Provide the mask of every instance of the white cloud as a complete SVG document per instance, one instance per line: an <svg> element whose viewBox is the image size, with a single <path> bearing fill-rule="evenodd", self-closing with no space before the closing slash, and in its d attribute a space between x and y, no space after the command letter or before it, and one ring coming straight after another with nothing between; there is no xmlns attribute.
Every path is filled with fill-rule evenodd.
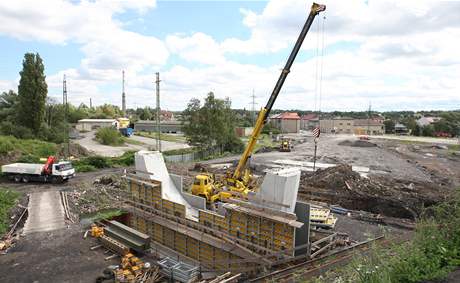
<svg viewBox="0 0 460 283"><path fill-rule="evenodd" d="M290 51L308 15L309 7L304 0L270 0L261 14L241 8L242 24L250 30L250 38L228 38L220 42L200 31L190 34L170 34L163 40L124 29L127 23L114 21L114 15L130 9L142 14L155 7L155 1L112 1L106 0L74 2L51 0L33 6L27 0L0 4L0 33L24 40L37 40L60 44L75 43L80 44L84 57L79 68L64 70L47 78L52 96L60 98L63 72L68 76L69 99L73 104L88 103L91 96L94 104L121 103L121 69L126 69L128 107L155 106L154 71L161 70L161 101L164 108L175 110L183 109L192 97L202 98L211 90L219 97L231 97L234 107L250 108L252 89L256 91L258 108L265 104L278 77L283 63L278 51ZM366 110L370 101L375 109L401 109L460 108L460 88L457 81L460 76L460 60L457 55L460 45L460 21L456 12L460 7L460 2L392 1L326 1L326 46L335 46L336 51L325 54L322 87L322 110ZM316 58L296 60L274 108L295 109L313 109L315 104ZM227 58L230 53L235 59L240 54L250 55L275 56L280 63L267 68ZM323 20L318 16L303 45L303 50L315 51L317 44L317 24ZM170 56L178 56L189 64L164 67ZM0 91L13 83L0 81ZM353 43L354 48L342 48L344 41Z"/></svg>
<svg viewBox="0 0 460 283"><path fill-rule="evenodd" d="M214 64L223 63L225 59L221 51L218 43L210 36L200 32L198 32L189 36L171 35L166 38L166 43L169 50L184 59L191 62L196 62L206 64Z"/></svg>

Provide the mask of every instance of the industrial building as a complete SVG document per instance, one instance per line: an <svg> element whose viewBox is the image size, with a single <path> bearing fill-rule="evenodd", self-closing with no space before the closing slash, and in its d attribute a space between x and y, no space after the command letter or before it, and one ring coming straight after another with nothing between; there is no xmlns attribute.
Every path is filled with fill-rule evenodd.
<svg viewBox="0 0 460 283"><path fill-rule="evenodd" d="M297 169L287 169L276 172L268 172L261 186L260 192L251 195L248 201L233 199L226 203L221 203L213 210L207 210L204 198L185 193L182 189L181 176L169 175L160 152L139 151L135 157L137 173L126 176L129 194L129 205L125 209L130 212L130 226L150 236L152 249L166 256L193 262L203 270L222 271L235 271L256 274L260 268L271 265L275 260L290 259L301 254L309 256L309 205L296 201L301 172Z"/></svg>
<svg viewBox="0 0 460 283"><path fill-rule="evenodd" d="M354 132L354 119L349 117L336 117L336 118L321 120L319 122L321 133L326 133L347 134L353 134Z"/></svg>
<svg viewBox="0 0 460 283"><path fill-rule="evenodd" d="M353 121L354 125L354 133L358 135L381 135L385 134L385 127L383 121L384 120L376 119L356 119Z"/></svg>
<svg viewBox="0 0 460 283"><path fill-rule="evenodd" d="M348 117L336 117L336 118L320 120L319 122L321 133L340 134L345 134L368 135L383 135L385 132L385 127L382 119L355 119Z"/></svg>
<svg viewBox="0 0 460 283"><path fill-rule="evenodd" d="M281 133L298 133L300 130L300 118L298 114L294 112L285 112L280 114L274 115L270 117L270 122L272 126L280 130Z"/></svg>
<svg viewBox="0 0 460 283"><path fill-rule="evenodd" d="M303 130L312 130L317 127L319 126L319 117L315 114L305 114L307 115L302 115L300 118L300 128Z"/></svg>
<svg viewBox="0 0 460 283"><path fill-rule="evenodd" d="M182 133L182 122L177 120L162 120L164 121L160 121L160 131L163 133ZM150 120L140 120L134 123L134 130L137 131L156 132L157 130L157 125L156 121Z"/></svg>
<svg viewBox="0 0 460 283"><path fill-rule="evenodd" d="M76 129L80 131L90 131L105 127L113 127L118 128L118 121L115 119L80 119L82 120L78 120L78 122L76 126Z"/></svg>

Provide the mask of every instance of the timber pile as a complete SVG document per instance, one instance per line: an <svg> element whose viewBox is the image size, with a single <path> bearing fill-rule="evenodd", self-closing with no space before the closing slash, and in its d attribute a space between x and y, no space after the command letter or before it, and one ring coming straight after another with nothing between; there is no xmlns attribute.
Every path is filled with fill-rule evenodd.
<svg viewBox="0 0 460 283"><path fill-rule="evenodd" d="M398 180L380 177L363 178L356 172L352 171L351 165L342 164L337 166L313 172L302 172L299 190L300 195L308 200L325 201L331 204L338 204L346 208L354 210L362 210L394 217L407 218L414 218L420 213L422 206L429 206L442 201L445 197L440 194L438 188L433 184L408 182L404 180Z"/></svg>

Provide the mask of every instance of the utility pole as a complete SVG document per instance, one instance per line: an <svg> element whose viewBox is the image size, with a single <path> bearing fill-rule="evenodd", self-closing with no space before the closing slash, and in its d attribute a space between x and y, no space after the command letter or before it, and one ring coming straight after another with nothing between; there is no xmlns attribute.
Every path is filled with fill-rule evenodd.
<svg viewBox="0 0 460 283"><path fill-rule="evenodd" d="M92 98L90 98L89 108L92 109Z"/></svg>
<svg viewBox="0 0 460 283"><path fill-rule="evenodd" d="M256 106L255 100L256 96L255 95L254 89L253 88L252 95L252 104L251 102L252 106L252 124L254 128L255 125L255 104Z"/></svg>
<svg viewBox="0 0 460 283"><path fill-rule="evenodd" d="M66 155L67 158L70 157L70 145L69 132L68 113L68 106L67 89L66 80L66 76L64 73L63 82L63 97L64 117L64 121L66 126L65 135L65 140L67 144L67 151L64 150L65 153L66 151L67 157Z"/></svg>
<svg viewBox="0 0 460 283"><path fill-rule="evenodd" d="M367 127L368 125L367 130L367 134L370 135L370 127L371 111L371 102L369 102L368 115L368 120Z"/></svg>
<svg viewBox="0 0 460 283"><path fill-rule="evenodd" d="M161 151L161 142L160 119L160 85L159 72L156 72L156 114L157 134L157 149L160 153Z"/></svg>
<svg viewBox="0 0 460 283"><path fill-rule="evenodd" d="M125 86L125 73L123 69L122 74L122 113L125 118L126 115L126 103Z"/></svg>

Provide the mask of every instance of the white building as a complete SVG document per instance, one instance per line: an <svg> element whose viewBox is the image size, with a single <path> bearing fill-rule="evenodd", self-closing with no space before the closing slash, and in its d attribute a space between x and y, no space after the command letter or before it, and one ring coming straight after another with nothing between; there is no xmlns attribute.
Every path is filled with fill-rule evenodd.
<svg viewBox="0 0 460 283"><path fill-rule="evenodd" d="M118 128L118 121L115 119L83 119L79 120L76 126L76 129L80 131L91 131L99 128L108 127L113 127Z"/></svg>

